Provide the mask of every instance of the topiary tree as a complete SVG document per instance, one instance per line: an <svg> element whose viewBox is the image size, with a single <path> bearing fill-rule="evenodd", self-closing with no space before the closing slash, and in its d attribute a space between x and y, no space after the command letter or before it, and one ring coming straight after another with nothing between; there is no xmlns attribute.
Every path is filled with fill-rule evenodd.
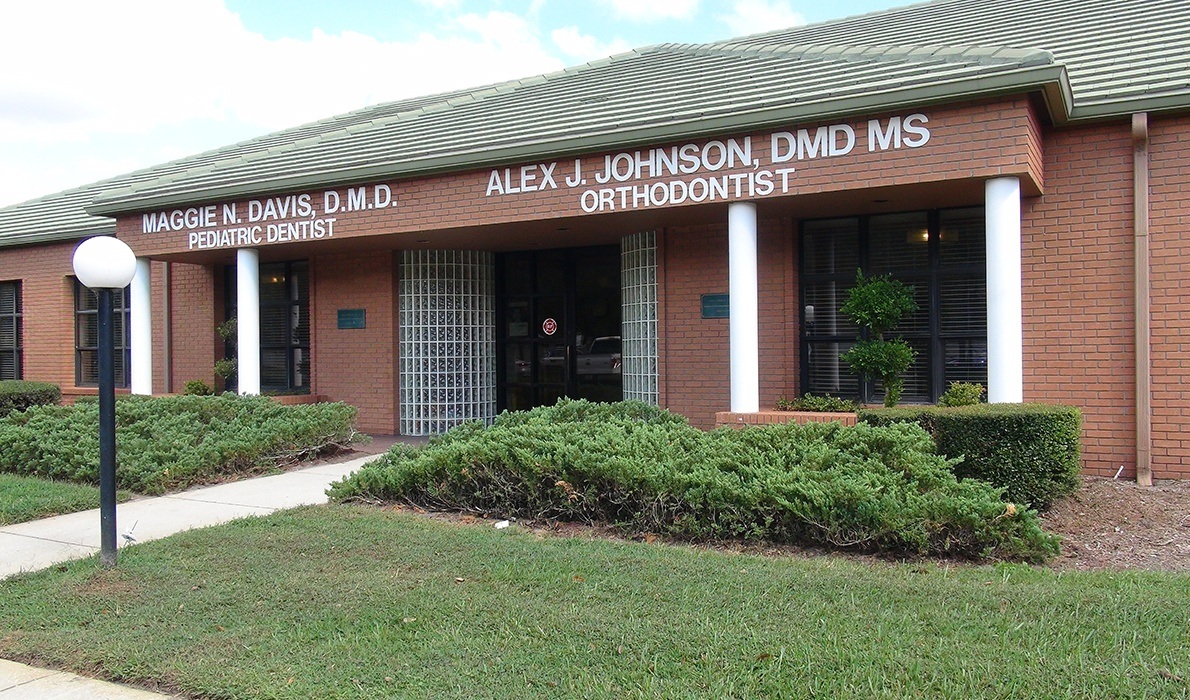
<svg viewBox="0 0 1190 700"><path fill-rule="evenodd" d="M899 337L887 341L883 335L897 326L905 315L912 313L919 308L913 298L914 289L887 275L865 278L861 270L857 270L856 285L847 293L847 298L840 310L866 333L866 339L862 332L859 341L840 357L864 380L880 379L885 390L884 405L892 408L899 401L903 386L902 376L913 362L917 352Z"/></svg>
<svg viewBox="0 0 1190 700"><path fill-rule="evenodd" d="M226 347L231 350L231 357L225 357L217 360L214 365L214 374L224 381L224 390L234 390L237 371L237 362L235 358L235 349L237 341L237 319L233 317L216 326L217 332L224 341Z"/></svg>

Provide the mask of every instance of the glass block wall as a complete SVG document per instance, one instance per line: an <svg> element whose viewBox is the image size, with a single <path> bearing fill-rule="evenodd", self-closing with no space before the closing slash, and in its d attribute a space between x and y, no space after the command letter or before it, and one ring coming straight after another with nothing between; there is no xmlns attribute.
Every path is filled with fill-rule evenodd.
<svg viewBox="0 0 1190 700"><path fill-rule="evenodd" d="M490 422L496 412L496 397L494 256L490 253L479 251L404 251L400 270L399 291L400 427L403 435L428 435L441 433L462 422L476 419Z"/></svg>
<svg viewBox="0 0 1190 700"><path fill-rule="evenodd" d="M622 371L623 395L625 400L640 400L654 405L658 405L657 290L657 253L655 232L643 232L624 237L621 241L622 309Z"/></svg>

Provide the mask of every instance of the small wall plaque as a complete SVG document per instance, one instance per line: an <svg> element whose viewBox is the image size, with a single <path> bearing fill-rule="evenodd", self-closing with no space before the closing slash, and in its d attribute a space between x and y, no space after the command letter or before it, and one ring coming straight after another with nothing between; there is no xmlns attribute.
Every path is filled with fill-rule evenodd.
<svg viewBox="0 0 1190 700"><path fill-rule="evenodd" d="M366 328L366 316L365 309L339 309L337 312L337 327L340 329L362 329Z"/></svg>
<svg viewBox="0 0 1190 700"><path fill-rule="evenodd" d="M712 318L729 318L729 294L705 294L701 296L701 314L703 319Z"/></svg>

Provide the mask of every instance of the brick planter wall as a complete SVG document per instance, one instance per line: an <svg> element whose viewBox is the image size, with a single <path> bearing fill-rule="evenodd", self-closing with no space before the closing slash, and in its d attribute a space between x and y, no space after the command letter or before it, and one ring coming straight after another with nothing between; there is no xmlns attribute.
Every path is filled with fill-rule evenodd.
<svg viewBox="0 0 1190 700"><path fill-rule="evenodd" d="M856 413L834 412L782 411L763 411L751 413L740 413L727 411L715 413L715 423L716 427L728 426L741 427L752 425L766 425L788 423L804 424L814 422L838 422L844 425L851 426L855 425L857 421Z"/></svg>
<svg viewBox="0 0 1190 700"><path fill-rule="evenodd" d="M283 405L299 405L323 402L327 400L326 396L319 394L298 394L294 395L274 395L269 397L274 401Z"/></svg>

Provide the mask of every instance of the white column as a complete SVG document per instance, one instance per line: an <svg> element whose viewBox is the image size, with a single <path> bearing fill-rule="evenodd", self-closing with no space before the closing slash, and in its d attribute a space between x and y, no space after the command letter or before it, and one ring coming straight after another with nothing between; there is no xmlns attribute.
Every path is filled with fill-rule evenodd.
<svg viewBox="0 0 1190 700"><path fill-rule="evenodd" d="M732 203L729 208L729 290L731 411L736 412L755 412L759 410L759 344L757 234L757 209L754 203Z"/></svg>
<svg viewBox="0 0 1190 700"><path fill-rule="evenodd" d="M1022 265L1021 260L1021 204L1019 179L1014 176L988 180L985 187L986 209L988 373L988 402L993 403L1023 403Z"/></svg>
<svg viewBox="0 0 1190 700"><path fill-rule="evenodd" d="M152 395L152 378L151 283L150 262L149 258L137 258L134 276L130 285L130 326L129 330L130 342L130 390L132 394Z"/></svg>
<svg viewBox="0 0 1190 700"><path fill-rule="evenodd" d="M259 291L260 287L259 256L258 249L237 249L236 269L237 275L237 383L239 394L260 394L260 304Z"/></svg>

